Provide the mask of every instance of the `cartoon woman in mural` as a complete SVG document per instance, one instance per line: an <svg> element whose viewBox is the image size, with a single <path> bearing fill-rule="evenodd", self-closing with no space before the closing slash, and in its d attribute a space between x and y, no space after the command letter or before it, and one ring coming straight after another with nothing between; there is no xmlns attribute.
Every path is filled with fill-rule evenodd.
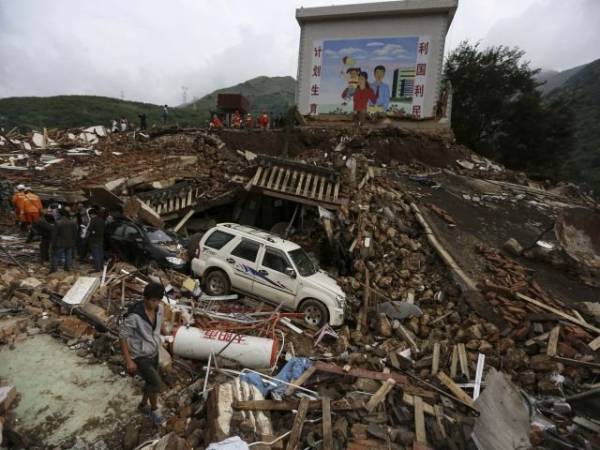
<svg viewBox="0 0 600 450"><path fill-rule="evenodd" d="M358 123L359 127L365 121L368 102L377 103L378 91L374 92L369 85L367 72L359 72L358 79L358 84L352 96L353 102L354 120ZM346 98L348 88L346 88L342 94L342 98Z"/></svg>

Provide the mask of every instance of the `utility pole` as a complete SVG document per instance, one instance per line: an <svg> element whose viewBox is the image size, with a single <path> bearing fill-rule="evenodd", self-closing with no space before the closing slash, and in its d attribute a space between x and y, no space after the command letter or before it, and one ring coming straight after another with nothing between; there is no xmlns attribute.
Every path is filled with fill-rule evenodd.
<svg viewBox="0 0 600 450"><path fill-rule="evenodd" d="M182 86L182 90L183 102L184 105L187 104L187 97L188 87L184 86Z"/></svg>

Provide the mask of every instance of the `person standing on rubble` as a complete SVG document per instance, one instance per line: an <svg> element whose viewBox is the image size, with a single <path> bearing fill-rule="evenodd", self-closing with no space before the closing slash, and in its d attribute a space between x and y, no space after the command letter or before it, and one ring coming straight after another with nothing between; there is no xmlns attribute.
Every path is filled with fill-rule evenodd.
<svg viewBox="0 0 600 450"><path fill-rule="evenodd" d="M139 114L138 115L138 116L140 120L140 131L146 131L147 129L147 117L145 113L143 112Z"/></svg>
<svg viewBox="0 0 600 450"><path fill-rule="evenodd" d="M168 105L165 104L162 109L161 112L161 118L163 125L166 125L168 117L169 112L168 109Z"/></svg>
<svg viewBox="0 0 600 450"><path fill-rule="evenodd" d="M26 224L25 219L24 207L25 193L25 186L22 184L17 185L17 190L14 194L12 198L12 203L14 208L17 221L20 222L21 228L25 228Z"/></svg>
<svg viewBox="0 0 600 450"><path fill-rule="evenodd" d="M29 187L25 187L24 193L25 194L22 200L22 208L24 219L25 224L29 231L29 235L27 241L29 243L33 239L34 231L32 227L32 224L40 220L40 218L43 207L40 197L33 193Z"/></svg>
<svg viewBox="0 0 600 450"><path fill-rule="evenodd" d="M266 111L263 111L259 119L259 124L262 131L263 131L267 130L269 123L269 117Z"/></svg>
<svg viewBox="0 0 600 450"><path fill-rule="evenodd" d="M72 267L73 254L77 241L77 235L78 229L77 224L70 216L69 208L65 207L60 210L60 216L55 225L52 234L52 256L51 260L50 273L55 272L61 260L64 260L64 271L70 271Z"/></svg>
<svg viewBox="0 0 600 450"><path fill-rule="evenodd" d="M104 245L105 223L104 219L97 208L92 208L88 211L91 217L87 231L87 244L92 256L94 268L96 272L102 272L104 265Z"/></svg>
<svg viewBox="0 0 600 450"><path fill-rule="evenodd" d="M138 406L139 411L147 411L149 402L149 415L155 425L161 425L165 420L160 414L158 408L158 395L163 389L164 384L159 373L159 351L161 343L161 334L167 335L164 325L164 314L161 302L164 295L164 288L160 284L151 282L144 289L143 300L132 305L129 309L119 329L120 342L127 371L132 375L137 373L144 379L145 383L142 400Z"/></svg>
<svg viewBox="0 0 600 450"><path fill-rule="evenodd" d="M50 246L55 222L53 214L51 212L47 211L40 219L32 225L32 228L36 234L39 234L41 238L40 243L40 260L41 264L52 261L51 260Z"/></svg>

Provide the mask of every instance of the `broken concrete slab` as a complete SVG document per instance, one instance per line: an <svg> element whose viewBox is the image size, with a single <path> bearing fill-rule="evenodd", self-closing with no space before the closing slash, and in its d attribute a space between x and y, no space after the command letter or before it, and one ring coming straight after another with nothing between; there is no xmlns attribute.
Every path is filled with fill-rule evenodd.
<svg viewBox="0 0 600 450"><path fill-rule="evenodd" d="M86 304L100 285L100 278L96 277L79 277L62 299L62 302L70 306L82 306Z"/></svg>
<svg viewBox="0 0 600 450"><path fill-rule="evenodd" d="M7 413L15 399L16 399L17 393L16 387L13 384L8 386L0 386L0 415L3 415Z"/></svg>
<svg viewBox="0 0 600 450"><path fill-rule="evenodd" d="M499 372L492 368L488 373L485 381L486 387L482 394L476 399L475 403L481 415L475 420L472 436L473 441L480 450L513 450L517 448L529 448L531 444L529 439L530 423L527 405L516 388L504 373Z"/></svg>

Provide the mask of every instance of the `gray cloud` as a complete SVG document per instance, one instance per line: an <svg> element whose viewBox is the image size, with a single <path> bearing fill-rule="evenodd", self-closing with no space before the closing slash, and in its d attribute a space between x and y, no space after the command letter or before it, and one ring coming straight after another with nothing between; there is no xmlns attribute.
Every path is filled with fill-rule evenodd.
<svg viewBox="0 0 600 450"><path fill-rule="evenodd" d="M236 0L217 2L206 0L105 0L101 3L72 0L0 0L0 97L31 95L92 94L119 97L122 90L128 99L158 103L179 104L182 98L181 86L189 87L188 98L199 97L215 89L234 84L259 75L296 75L299 28L294 17L295 7L348 3L342 0L267 0L259 2ZM454 48L462 39L481 40L486 45L504 44L523 48L534 65L561 70L600 57L596 44L600 37L600 2L595 0L462 0L448 37L447 49Z"/></svg>

